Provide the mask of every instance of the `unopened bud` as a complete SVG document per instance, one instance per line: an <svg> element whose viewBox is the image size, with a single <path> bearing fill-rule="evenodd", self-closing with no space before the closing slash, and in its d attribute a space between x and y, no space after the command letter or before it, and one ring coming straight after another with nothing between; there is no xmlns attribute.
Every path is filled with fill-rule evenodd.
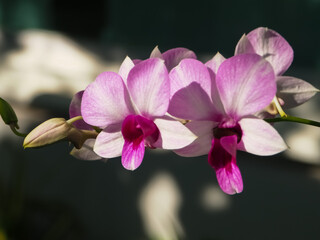
<svg viewBox="0 0 320 240"><path fill-rule="evenodd" d="M18 121L17 117L13 109L9 103L4 100L5 99L0 98L0 114L2 118L5 123L5 124L10 125L18 129L19 129L19 127L17 123Z"/></svg>
<svg viewBox="0 0 320 240"><path fill-rule="evenodd" d="M24 141L23 146L25 148L31 148L40 147L55 143L61 141L66 140L72 142L77 149L81 148L86 139L94 138L98 135L95 131L81 130L75 128L72 124L68 122L63 118L54 118L46 121L41 124L31 131L27 136Z"/></svg>

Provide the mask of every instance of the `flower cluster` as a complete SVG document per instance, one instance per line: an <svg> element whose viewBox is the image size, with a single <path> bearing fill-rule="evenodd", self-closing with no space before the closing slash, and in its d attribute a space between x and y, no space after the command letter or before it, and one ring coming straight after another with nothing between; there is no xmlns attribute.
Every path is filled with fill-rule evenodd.
<svg viewBox="0 0 320 240"><path fill-rule="evenodd" d="M293 107L304 103L319 91L310 84L300 79L283 75L293 61L293 50L284 38L274 31L266 28L258 28L241 38L235 49L235 55L226 59L219 53L206 63L199 61L193 51L183 48L175 48L161 53L157 47L153 50L148 59L144 60L125 58L118 72L103 72L83 91L79 92L74 96L70 105L70 121L62 128L76 128L81 139L71 138L75 146L71 154L80 159L92 160L113 158L121 156L122 165L127 169L134 170L140 166L144 156L145 148L171 149L180 156L191 157L207 155L209 163L215 171L220 188L227 194L240 193L243 189L242 177L236 161L237 149L258 155L274 155L288 148L281 136L264 118L272 118L285 108ZM24 147L31 146L33 137L27 136Z"/></svg>

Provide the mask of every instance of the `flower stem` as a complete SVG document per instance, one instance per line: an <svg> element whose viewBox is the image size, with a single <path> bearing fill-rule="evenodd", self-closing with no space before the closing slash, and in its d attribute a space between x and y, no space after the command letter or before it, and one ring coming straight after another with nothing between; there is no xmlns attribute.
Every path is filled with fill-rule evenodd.
<svg viewBox="0 0 320 240"><path fill-rule="evenodd" d="M68 120L66 121L70 124L71 124L79 120L82 120L84 118L81 116L77 116Z"/></svg>
<svg viewBox="0 0 320 240"><path fill-rule="evenodd" d="M10 125L10 127L14 134L20 137L26 137L27 135L28 134L18 132L16 128L14 127L16 126Z"/></svg>
<svg viewBox="0 0 320 240"><path fill-rule="evenodd" d="M280 122L284 121L291 122L295 122L313 126L320 127L320 122L310 120L296 117L287 115L277 118L265 119L264 120L270 123L271 122Z"/></svg>
<svg viewBox="0 0 320 240"><path fill-rule="evenodd" d="M277 110L281 117L286 117L287 115L283 110L280 103L279 102L278 98L275 96L272 102L273 102Z"/></svg>

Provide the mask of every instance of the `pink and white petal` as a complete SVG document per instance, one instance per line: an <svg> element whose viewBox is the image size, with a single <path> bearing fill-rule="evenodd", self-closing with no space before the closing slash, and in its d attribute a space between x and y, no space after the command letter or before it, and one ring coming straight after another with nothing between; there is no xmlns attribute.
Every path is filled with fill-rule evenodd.
<svg viewBox="0 0 320 240"><path fill-rule="evenodd" d="M218 70L218 69L223 61L225 61L225 59L218 51L216 54L211 60L207 61L205 65L210 69L213 71L214 75L215 76Z"/></svg>
<svg viewBox="0 0 320 240"><path fill-rule="evenodd" d="M216 111L216 106L213 104L211 99L200 85L200 84L196 82L192 82L189 86L182 88L174 94L170 101L170 105L169 106L168 111L171 115L182 119L193 120L217 120L218 117L223 115Z"/></svg>
<svg viewBox="0 0 320 240"><path fill-rule="evenodd" d="M234 55L242 54L247 53L256 53L251 43L246 35L244 34L241 38L237 44L235 49L235 53Z"/></svg>
<svg viewBox="0 0 320 240"><path fill-rule="evenodd" d="M219 139L212 139L212 147L208 155L208 161L210 165L214 168L219 185L224 192L231 195L232 194L239 193L243 191L243 183L241 174L239 169L236 163L236 156L231 155L221 144Z"/></svg>
<svg viewBox="0 0 320 240"><path fill-rule="evenodd" d="M165 61L168 71L169 72L181 62L181 60L189 58L192 59L197 59L197 58L196 54L192 51L188 49L184 48L174 48L169 50L168 50L162 54L162 56Z"/></svg>
<svg viewBox="0 0 320 240"><path fill-rule="evenodd" d="M128 89L135 105L140 115L144 116L150 119L154 117L163 116L167 111L169 103L170 93L170 86L168 73L163 60L157 58L147 59L148 60L143 61L132 68L128 76L127 83Z"/></svg>
<svg viewBox="0 0 320 240"><path fill-rule="evenodd" d="M169 74L171 86L171 98L168 112L172 115L179 118L191 120L212 120L212 116L216 116L216 109L211 99L211 87L212 83L210 74L206 66L198 60L190 59L185 59L175 68Z"/></svg>
<svg viewBox="0 0 320 240"><path fill-rule="evenodd" d="M189 145L183 148L173 151L176 153L181 156L188 157L194 157L198 156L207 155L209 152L211 148L213 135L213 128L217 126L218 123L217 123L210 121L191 121L185 125L187 128L191 130L193 134L197 136L197 138Z"/></svg>
<svg viewBox="0 0 320 240"><path fill-rule="evenodd" d="M243 183L241 173L239 168L235 162L231 161L230 165L226 168L220 168L216 170L216 174L217 180L221 189L226 193L230 195L236 194L237 193L241 193L243 190Z"/></svg>
<svg viewBox="0 0 320 240"><path fill-rule="evenodd" d="M185 59L180 62L180 64L171 71L169 75L170 77L171 90L170 91L170 98L179 90L188 86L194 82L198 83L202 89L206 92L209 97L211 97L211 78L208 70L206 66L201 62L197 60L193 59Z"/></svg>
<svg viewBox="0 0 320 240"><path fill-rule="evenodd" d="M128 74L132 68L133 68L135 64L134 63L130 58L131 57L126 56L126 57L122 63L119 69L118 73L122 78L125 83L127 82L127 78Z"/></svg>
<svg viewBox="0 0 320 240"><path fill-rule="evenodd" d="M118 131L111 131L107 128L98 134L93 150L100 156L104 158L112 158L117 157L121 155L124 143L124 139L120 130Z"/></svg>
<svg viewBox="0 0 320 240"><path fill-rule="evenodd" d="M162 55L157 45L153 50L150 55L150 58L158 58L163 59Z"/></svg>
<svg viewBox="0 0 320 240"><path fill-rule="evenodd" d="M69 109L69 114L70 118L76 117L77 116L81 116L81 102L84 90L77 92L73 97L70 104Z"/></svg>
<svg viewBox="0 0 320 240"><path fill-rule="evenodd" d="M205 64L208 68L211 78L212 84L211 91L211 95L212 101L214 104L216 111L223 115L225 115L225 111L222 103L221 100L218 89L217 90L216 80L216 76L218 69L223 61L227 60L218 52L214 57ZM214 120L219 121L219 117Z"/></svg>
<svg viewBox="0 0 320 240"><path fill-rule="evenodd" d="M262 56L271 63L277 76L281 75L288 69L291 64L293 60L293 49L289 44L280 34L273 30L264 27L260 27L248 33L247 37L251 43L256 53Z"/></svg>
<svg viewBox="0 0 320 240"><path fill-rule="evenodd" d="M253 114L261 110L268 105L269 105L276 93L276 85L274 72L272 66L260 56L255 54L240 54L226 60L221 64L216 77L216 82L222 103L227 114L234 119L237 120L244 116Z"/></svg>
<svg viewBox="0 0 320 240"><path fill-rule="evenodd" d="M134 112L128 91L122 79L118 74L111 72L104 72L99 75L94 82L91 83L86 89L83 95L81 105L81 111L84 121L89 124L93 126L97 126L104 129L107 125L121 122L128 115Z"/></svg>
<svg viewBox="0 0 320 240"><path fill-rule="evenodd" d="M287 149L287 145L286 144L278 132L268 123L261 119L256 118L252 117L253 118L244 118L239 121L239 124L242 130L242 136L241 140L238 144L238 150L245 151L256 155L265 156L273 155L283 151Z"/></svg>
<svg viewBox="0 0 320 240"><path fill-rule="evenodd" d="M165 117L155 119L154 122L158 128L160 133L159 136L158 140L152 145L155 147L165 149L179 149L184 147L188 145L194 141L197 137L196 135L180 122L170 117L166 116L163 116Z"/></svg>
<svg viewBox="0 0 320 240"><path fill-rule="evenodd" d="M87 139L84 143L82 147L79 149L73 148L69 155L73 155L72 156L78 159L85 160L101 160L102 158L102 157L98 155L93 151L93 147L95 143L96 139Z"/></svg>
<svg viewBox="0 0 320 240"><path fill-rule="evenodd" d="M81 102L83 94L84 91L78 91L73 97L70 104L69 109L69 114L70 118L75 118L73 117L81 116ZM73 123L73 124L76 128L84 130L92 130L92 127L86 123L82 120L79 120Z"/></svg>
<svg viewBox="0 0 320 240"><path fill-rule="evenodd" d="M128 170L132 170L132 171L139 167L141 164L144 156L145 148L144 141L141 141L137 146L136 143L129 141L126 140L123 146L121 161L124 168L125 168Z"/></svg>
<svg viewBox="0 0 320 240"><path fill-rule="evenodd" d="M311 98L317 93L320 92L320 90L314 87L314 86L307 82L303 80L297 78L286 76L280 76L278 77L277 78L277 97L281 98L284 102L284 108L288 108L295 107L307 101Z"/></svg>

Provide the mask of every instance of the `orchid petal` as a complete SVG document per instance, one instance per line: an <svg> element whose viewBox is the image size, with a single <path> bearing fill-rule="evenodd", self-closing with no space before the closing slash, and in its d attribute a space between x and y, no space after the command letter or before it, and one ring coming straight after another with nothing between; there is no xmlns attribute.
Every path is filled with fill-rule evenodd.
<svg viewBox="0 0 320 240"><path fill-rule="evenodd" d="M232 195L237 193L241 193L243 190L243 183L241 173L239 168L235 162L231 160L228 167L220 168L216 170L216 175L220 188L226 193Z"/></svg>
<svg viewBox="0 0 320 240"><path fill-rule="evenodd" d="M210 75L205 65L201 62L197 60L191 59L185 59L180 62L180 64L171 71L169 75L170 76L171 90L170 95L172 98L174 94L181 89L186 87L190 85L190 84L194 82L198 83L201 87L206 92L209 97L211 97L211 84L212 86Z"/></svg>
<svg viewBox="0 0 320 240"><path fill-rule="evenodd" d="M211 148L213 135L213 128L217 126L218 123L217 123L210 121L192 121L188 123L185 126L189 129L197 136L198 136L191 144L183 148L173 151L177 154L181 156L188 157L194 157L198 156L207 155L209 152Z"/></svg>
<svg viewBox="0 0 320 240"><path fill-rule="evenodd" d="M166 66L169 72L181 62L181 60L189 58L192 59L197 59L197 57L194 52L188 49L184 48L174 48L167 51L162 54L162 57L165 61Z"/></svg>
<svg viewBox="0 0 320 240"><path fill-rule="evenodd" d="M279 76L281 77L277 77L277 97L281 98L284 102L284 108L289 108L297 106L307 101L312 97L318 92L320 92L320 90L316 88L309 83L303 80L297 78L286 76Z"/></svg>
<svg viewBox="0 0 320 240"><path fill-rule="evenodd" d="M162 55L157 45L153 50L150 55L150 58L158 58L163 59Z"/></svg>
<svg viewBox="0 0 320 240"><path fill-rule="evenodd" d="M73 117L81 116L81 102L83 94L84 91L78 91L73 97L70 104L69 109L69 114L70 118L75 118ZM78 120L78 121L73 122L73 124L76 128L84 130L92 130L92 127L86 123L82 120Z"/></svg>
<svg viewBox="0 0 320 240"><path fill-rule="evenodd" d="M122 79L118 74L111 72L104 72L97 77L96 80L87 87L83 95L81 106L81 111L84 121L89 124L93 126L97 126L101 128L105 128L108 125L117 123L121 122L126 116L134 112L127 89Z"/></svg>
<svg viewBox="0 0 320 240"><path fill-rule="evenodd" d="M210 73L212 82L211 93L212 102L213 102L215 107L217 110L221 115L225 115L225 111L222 103L221 100L218 89L217 90L216 79L216 75L219 68L222 62L225 61L225 58L218 52L214 57L205 64L208 68L209 72ZM216 113L216 118L213 120L219 121L221 120L219 116L218 118Z"/></svg>
<svg viewBox="0 0 320 240"><path fill-rule="evenodd" d="M112 158L117 157L121 155L123 146L124 144L124 140L121 131L121 125L110 125L101 132L99 134L96 139L96 141L94 147L94 151L100 156L106 158Z"/></svg>
<svg viewBox="0 0 320 240"><path fill-rule="evenodd" d="M138 59L134 59L131 61L135 64L133 65L136 65L144 60Z"/></svg>
<svg viewBox="0 0 320 240"><path fill-rule="evenodd" d="M128 170L132 170L132 171L139 167L141 165L144 155L145 149L145 145L143 139L138 144L135 142L125 140L125 142L123 146L122 156L121 160L123 167L127 169Z"/></svg>
<svg viewBox="0 0 320 240"><path fill-rule="evenodd" d="M177 149L182 148L188 145L193 142L196 138L196 135L195 135L185 126L180 122L170 117L166 116L163 116L165 117L155 119L154 122L158 128L160 133L158 141L153 144L154 147L166 149Z"/></svg>
<svg viewBox="0 0 320 240"><path fill-rule="evenodd" d="M235 49L235 53L234 55L249 53L256 53L251 43L246 35L244 34L241 38L237 44Z"/></svg>
<svg viewBox="0 0 320 240"><path fill-rule="evenodd" d="M179 118L191 120L212 120L213 116L216 116L217 111L211 100L211 78L207 67L198 60L186 59L181 61L179 65L171 71L169 75L171 86L171 98L168 112L172 115Z"/></svg>
<svg viewBox="0 0 320 240"><path fill-rule="evenodd" d="M167 70L164 64L164 61L158 58L153 58L144 61L136 65L130 72L128 76L127 82L129 91L132 97L134 103L141 115L146 117L151 118L159 116L163 116L167 111L169 103L170 91L169 77L168 76Z"/></svg>
<svg viewBox="0 0 320 240"><path fill-rule="evenodd" d="M243 116L253 114L258 111L269 105L276 93L276 85L274 72L270 64L258 55L254 54L240 54L224 61L220 66L217 74L216 81L217 87L219 91L220 97L226 112L229 116L236 120L240 119Z"/></svg>
<svg viewBox="0 0 320 240"><path fill-rule="evenodd" d="M122 152L122 163L125 168L129 170L135 170L141 163L144 155L145 149L145 143L149 144L155 141L159 137L159 132L155 124L151 121L141 116L129 115L123 120L121 131L125 141Z"/></svg>
<svg viewBox="0 0 320 240"><path fill-rule="evenodd" d="M236 163L236 155L235 157L236 152L232 146L236 146L237 140L236 134L231 136L225 136L223 141L222 139L216 139L216 138L212 140L212 147L208 155L209 164L215 169L216 175L219 185L224 192L228 194L233 194L242 192L243 188L243 183L240 171ZM224 142L222 145L221 140ZM224 149L227 148L228 150ZM232 154L229 153L232 152Z"/></svg>
<svg viewBox="0 0 320 240"><path fill-rule="evenodd" d="M277 76L281 75L288 69L291 64L293 60L293 50L289 44L280 34L273 30L264 27L260 27L250 32L247 36L253 47L256 53L262 56L271 63Z"/></svg>
<svg viewBox="0 0 320 240"><path fill-rule="evenodd" d="M72 156L78 159L85 160L98 160L102 159L102 157L98 155L93 151L93 147L95 143L96 139L87 139L84 143L82 147L79 149L73 148L71 152L70 153Z"/></svg>
<svg viewBox="0 0 320 240"><path fill-rule="evenodd" d="M133 61L127 56L122 63L119 69L118 73L122 78L125 83L127 82L127 77L130 71L134 66L135 65Z"/></svg>
<svg viewBox="0 0 320 240"><path fill-rule="evenodd" d="M253 118L244 118L239 121L239 124L242 130L242 137L240 142L238 145L238 149L244 151L257 155L265 156L272 155L276 154L283 151L287 149L287 145L286 144L278 132L268 123L261 119L256 118L252 117Z"/></svg>
<svg viewBox="0 0 320 240"><path fill-rule="evenodd" d="M223 61L225 61L225 59L218 51L216 54L211 60L207 61L205 65L210 69L213 71L214 75L216 75L218 70L218 69Z"/></svg>

